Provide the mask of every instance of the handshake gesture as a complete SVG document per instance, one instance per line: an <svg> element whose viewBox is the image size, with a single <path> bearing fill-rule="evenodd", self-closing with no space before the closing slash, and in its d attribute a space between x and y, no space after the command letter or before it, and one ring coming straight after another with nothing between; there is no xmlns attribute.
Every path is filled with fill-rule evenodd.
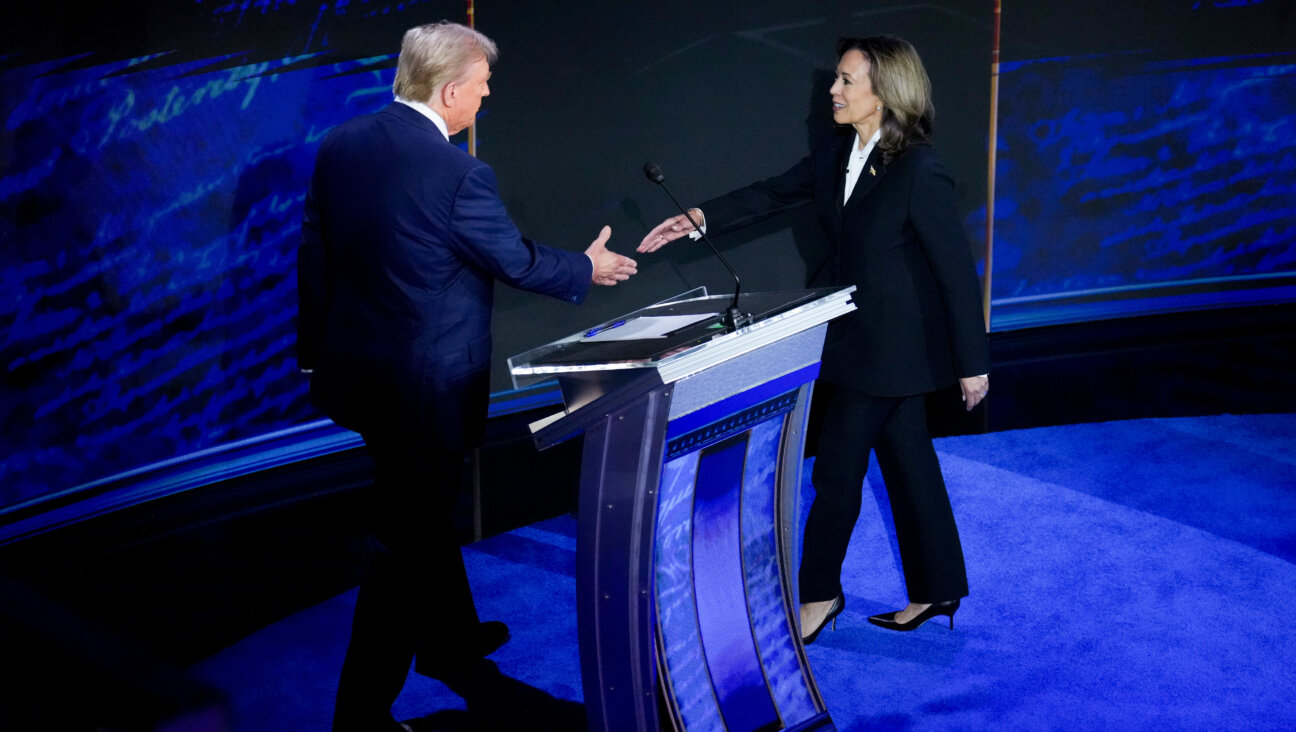
<svg viewBox="0 0 1296 732"><path fill-rule="evenodd" d="M597 285L613 286L637 273L637 264L634 260L606 249L606 244L612 234L609 226L604 226L597 237L585 251L593 265L592 282Z"/></svg>
<svg viewBox="0 0 1296 732"><path fill-rule="evenodd" d="M641 253L653 252L670 242L690 234L696 230L689 218L682 213L667 219L652 229L643 239L636 250ZM689 209L689 213L699 226L705 227L705 218L700 209Z"/></svg>

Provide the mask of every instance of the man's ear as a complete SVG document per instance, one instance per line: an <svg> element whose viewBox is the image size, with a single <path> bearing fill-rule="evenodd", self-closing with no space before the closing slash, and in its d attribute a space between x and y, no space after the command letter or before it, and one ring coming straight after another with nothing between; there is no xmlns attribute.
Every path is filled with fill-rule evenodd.
<svg viewBox="0 0 1296 732"><path fill-rule="evenodd" d="M440 93L440 100L443 106L447 108L451 107L456 97L457 89L457 84L453 81L445 83L441 88Z"/></svg>

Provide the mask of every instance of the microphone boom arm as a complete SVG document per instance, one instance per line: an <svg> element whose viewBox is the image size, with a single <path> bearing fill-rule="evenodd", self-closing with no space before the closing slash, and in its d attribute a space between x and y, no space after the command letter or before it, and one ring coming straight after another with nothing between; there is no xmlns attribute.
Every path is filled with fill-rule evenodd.
<svg viewBox="0 0 1296 732"><path fill-rule="evenodd" d="M659 167L650 162L645 164L644 171L647 177L662 188L685 217L693 226L703 240L729 273L735 282L735 290L731 303L724 314L724 321L728 329L735 330L748 324L750 320L750 315L743 313L739 307L739 299L741 284L739 276L727 260L718 250L703 230L701 226L691 215L688 209L683 206L664 183L664 176Z"/></svg>

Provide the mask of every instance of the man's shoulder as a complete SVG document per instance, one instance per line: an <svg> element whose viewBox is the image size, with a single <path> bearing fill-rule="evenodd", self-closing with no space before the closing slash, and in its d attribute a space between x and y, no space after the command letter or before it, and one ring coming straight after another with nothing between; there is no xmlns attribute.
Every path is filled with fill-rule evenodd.
<svg viewBox="0 0 1296 732"><path fill-rule="evenodd" d="M403 105L392 103L383 108L347 119L332 129L326 138L344 138L359 135L373 134L376 130L384 128L412 134L426 133L416 119L401 112L397 107L403 107ZM435 132L439 132L430 121L422 120ZM413 117L418 117L417 112L404 108L413 114Z"/></svg>
<svg viewBox="0 0 1296 732"><path fill-rule="evenodd" d="M354 147L367 145L369 140L375 137L380 124L379 119L382 111L376 111L352 117L334 126L323 138L321 142L321 153L327 153L331 152L341 153Z"/></svg>
<svg viewBox="0 0 1296 732"><path fill-rule="evenodd" d="M454 144L447 141L435 124L403 104L394 103L382 109L354 117L341 123L327 134L322 144L326 147L342 146L347 149L367 150L374 154L390 156L386 163L398 166L402 162L435 160L441 165L450 165L461 168L484 165Z"/></svg>
<svg viewBox="0 0 1296 732"><path fill-rule="evenodd" d="M388 109L383 108L348 118L334 127L330 132L328 137L337 137L358 130L362 130L378 124L381 117Z"/></svg>

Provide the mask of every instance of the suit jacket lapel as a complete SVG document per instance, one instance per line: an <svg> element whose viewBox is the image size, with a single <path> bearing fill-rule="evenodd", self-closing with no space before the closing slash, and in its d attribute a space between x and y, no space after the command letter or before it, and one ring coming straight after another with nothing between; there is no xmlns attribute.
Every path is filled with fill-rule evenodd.
<svg viewBox="0 0 1296 732"><path fill-rule="evenodd" d="M876 144L868 158L864 169L861 173L852 192L850 197L839 210L850 208L858 204L873 188L885 173L886 168L883 164L881 152ZM844 191L844 173L838 191L838 200L841 201L841 195Z"/></svg>

